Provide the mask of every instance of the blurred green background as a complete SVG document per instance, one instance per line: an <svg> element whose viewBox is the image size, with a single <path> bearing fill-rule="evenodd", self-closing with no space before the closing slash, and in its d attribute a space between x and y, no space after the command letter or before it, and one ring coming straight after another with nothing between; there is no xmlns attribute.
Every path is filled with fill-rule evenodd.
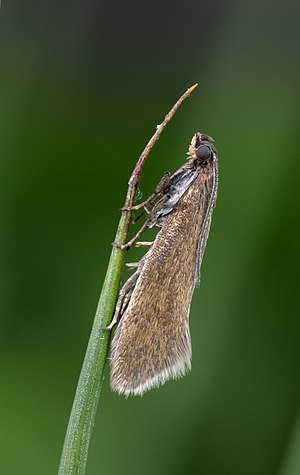
<svg viewBox="0 0 300 475"><path fill-rule="evenodd" d="M201 289L194 294L191 312L193 370L183 380L170 382L140 398L125 399L112 394L106 378L95 425L87 474L113 474L295 475L300 473L300 328L296 287L299 265L296 237L299 231L296 194L299 187L299 2L245 1L128 2L3 0L0 15L0 72L1 242L0 421L0 475L51 475L57 471L68 418L82 362L130 173L143 147L176 99L195 81L200 86L181 108L155 147L145 167L140 188L146 198L166 170L175 171L183 162L192 133L199 131L213 135L219 153L220 181L218 200L203 265ZM139 255L136 249L126 259L131 262Z"/></svg>

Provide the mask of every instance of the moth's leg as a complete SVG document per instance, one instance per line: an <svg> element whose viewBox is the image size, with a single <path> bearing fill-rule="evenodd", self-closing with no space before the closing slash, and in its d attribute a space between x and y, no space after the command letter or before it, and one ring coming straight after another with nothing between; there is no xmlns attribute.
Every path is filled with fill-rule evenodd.
<svg viewBox="0 0 300 475"><path fill-rule="evenodd" d="M155 189L155 194L157 194L164 193L169 187L170 183L171 173L166 171L158 184Z"/></svg>
<svg viewBox="0 0 300 475"><path fill-rule="evenodd" d="M133 262L131 263L125 263L125 267L126 265L129 269L130 270L138 268L139 264L139 262Z"/></svg>
<svg viewBox="0 0 300 475"><path fill-rule="evenodd" d="M154 193L151 194L148 198L148 199L141 203L137 205L126 207L121 208L122 211L132 211L137 210L144 207L144 208L149 204L154 204L152 203L151 203L157 196L162 194L168 189L170 182L171 173L166 171L158 184L155 189ZM144 210L141 215L146 211L148 210ZM138 218L135 219L139 219L139 216Z"/></svg>
<svg viewBox="0 0 300 475"><path fill-rule="evenodd" d="M130 300L133 291L135 287L136 282L139 275L139 271L138 271L130 277L123 286L120 291L113 318L110 324L106 327L101 328L102 331L108 331L112 329L120 320Z"/></svg>
<svg viewBox="0 0 300 475"><path fill-rule="evenodd" d="M135 243L135 247L150 246L154 243L153 242L147 241L139 241Z"/></svg>
<svg viewBox="0 0 300 475"><path fill-rule="evenodd" d="M136 223L146 212L149 215L151 211L148 209L146 205L145 205L143 210L138 216L133 219L133 223ZM156 198L160 195L155 195L153 199L149 201L148 205L152 205L151 206L155 204L155 202Z"/></svg>
<svg viewBox="0 0 300 475"><path fill-rule="evenodd" d="M139 205L130 206L121 208L121 211L133 211L137 210L146 206L154 199L157 194L154 191L148 198L148 199L143 202L138 204ZM144 215L144 210L143 213Z"/></svg>
<svg viewBox="0 0 300 475"><path fill-rule="evenodd" d="M136 242L146 229L148 227L149 221L147 220L140 229L134 237L128 242L124 244L118 244L114 242L111 244L115 247L119 249L126 250L130 249Z"/></svg>
<svg viewBox="0 0 300 475"><path fill-rule="evenodd" d="M139 238L144 232L148 226L150 221L151 221L151 216L152 212L151 211L148 217L148 218L137 233L136 234L130 241L124 244L119 244L114 242L112 243L115 247L123 250L127 250L131 248L136 242ZM170 180L170 173L166 172L161 180L157 186L155 190L155 193L157 196L165 193L165 191L169 188ZM155 208L159 202L164 199L164 197L160 197L162 198L155 204ZM131 208L123 208L126 210L130 210L135 208L133 207L129 207ZM152 196L151 199L153 199Z"/></svg>
<svg viewBox="0 0 300 475"><path fill-rule="evenodd" d="M123 316L125 311L127 308L130 301L133 289L132 290L132 291L126 294L122 302L121 308L120 311L120 316L118 321L120 321L121 317Z"/></svg>

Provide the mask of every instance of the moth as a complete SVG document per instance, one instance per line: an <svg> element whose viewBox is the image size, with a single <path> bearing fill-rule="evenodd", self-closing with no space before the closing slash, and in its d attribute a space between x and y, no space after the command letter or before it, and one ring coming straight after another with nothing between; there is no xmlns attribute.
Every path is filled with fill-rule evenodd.
<svg viewBox="0 0 300 475"><path fill-rule="evenodd" d="M147 391L164 383L168 380L180 377L190 370L192 353L189 325L189 311L194 288L200 284L200 269L210 228L213 210L216 203L218 184L218 156L212 138L205 134L197 133L193 136L188 152L188 161L172 175L166 173L151 196L145 202L130 208L132 210L143 208L148 214L146 221L134 238L126 244L118 246L126 250L135 245L149 245L149 250L138 263L127 264L136 271L127 281L120 292L112 322L107 329L111 328L118 323L111 343L110 364L110 382L112 390L125 395L142 395ZM156 226L160 228L153 243L136 241L144 230Z"/></svg>

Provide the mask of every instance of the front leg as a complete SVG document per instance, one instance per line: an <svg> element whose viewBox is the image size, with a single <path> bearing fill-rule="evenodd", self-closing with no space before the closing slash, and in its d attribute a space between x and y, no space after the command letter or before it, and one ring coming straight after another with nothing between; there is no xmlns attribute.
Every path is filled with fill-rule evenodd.
<svg viewBox="0 0 300 475"><path fill-rule="evenodd" d="M128 242L124 244L120 244L113 242L112 245L117 248L123 250L129 250L136 242L146 229L147 228L149 223L149 219L147 219L143 225L134 237Z"/></svg>
<svg viewBox="0 0 300 475"><path fill-rule="evenodd" d="M133 211L137 210L141 208L146 208L147 205L152 205L156 198L161 195L165 193L169 187L170 183L170 179L171 175L170 172L165 172L163 176L158 184L155 189L154 193L151 194L148 198L148 199L141 203L137 205L125 207L121 208L121 211ZM143 212L141 215L142 216Z"/></svg>
<svg viewBox="0 0 300 475"><path fill-rule="evenodd" d="M165 194L169 188L170 184L170 176L171 176L169 172L165 172L164 176L162 178L156 188L154 193L143 203L139 205L135 206L122 208L122 210L129 211L133 210L145 205L147 203L151 202L154 198ZM149 214L147 219L143 225L133 238L128 242L124 244L120 244L113 242L112 245L117 248L123 250L129 250L137 241L147 228L152 220L153 216L152 210ZM155 203L155 208L159 202L164 198L162 197Z"/></svg>

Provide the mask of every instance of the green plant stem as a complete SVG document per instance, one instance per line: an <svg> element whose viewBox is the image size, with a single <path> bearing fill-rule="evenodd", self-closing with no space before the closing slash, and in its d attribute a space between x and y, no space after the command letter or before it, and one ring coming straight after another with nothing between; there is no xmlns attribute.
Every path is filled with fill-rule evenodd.
<svg viewBox="0 0 300 475"><path fill-rule="evenodd" d="M98 403L104 377L104 371L110 338L110 332L103 332L100 328L108 326L112 318L119 289L121 274L124 262L124 251L113 246L95 317L83 364L81 371L71 412L59 467L58 475L84 475L87 462L88 451ZM133 205L143 165L154 144L183 101L187 98L197 85L194 85L183 94L167 115L164 120L157 128L155 133L147 144L136 165L129 182L128 190L124 207L129 207ZM126 243L131 220L131 211L123 211L116 234L115 243L122 244Z"/></svg>
<svg viewBox="0 0 300 475"><path fill-rule="evenodd" d="M104 376L104 371L110 337L110 332L102 332L100 327L106 327L110 322L118 292L121 273L124 261L124 252L113 247L98 305L79 380L75 396L65 439L59 470L59 475L80 474L84 474L86 465L89 445L102 384ZM131 217L131 213L123 213L119 225L116 236L116 242L121 243L126 242Z"/></svg>

